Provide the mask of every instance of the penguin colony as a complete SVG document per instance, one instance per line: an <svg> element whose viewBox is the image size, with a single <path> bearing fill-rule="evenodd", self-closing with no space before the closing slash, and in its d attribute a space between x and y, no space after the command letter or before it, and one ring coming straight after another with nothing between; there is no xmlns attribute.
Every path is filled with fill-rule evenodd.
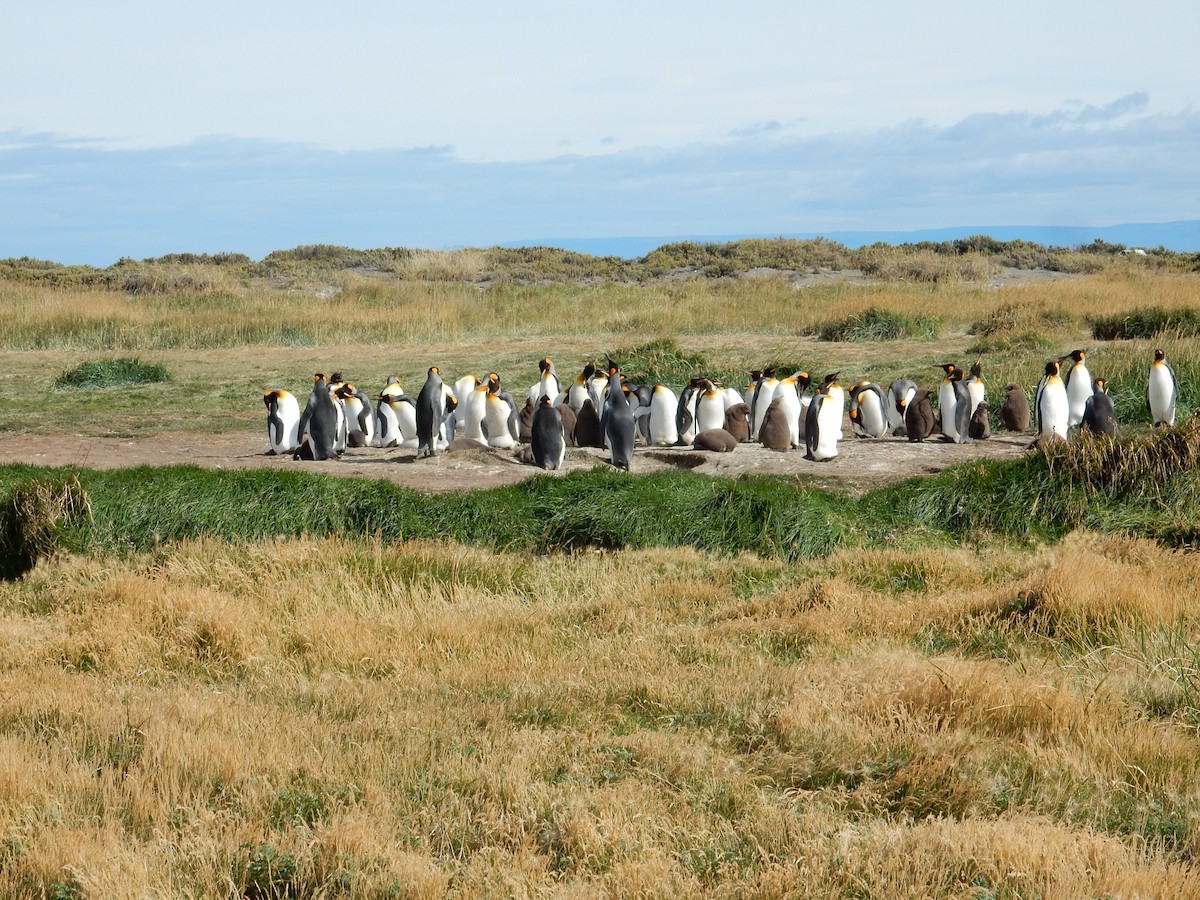
<svg viewBox="0 0 1200 900"><path fill-rule="evenodd" d="M406 393L395 375L373 396L343 379L342 373L316 374L303 412L294 394L281 388L266 392L268 454L291 454L297 459L337 459L348 447L405 448L415 450L418 458L432 457L449 448L489 447L510 450L528 444L523 458L546 470L561 468L568 447L594 447L609 450L611 465L629 471L636 447L687 446L725 453L744 442L779 451L803 449L807 459L819 462L837 458L846 411L852 435L866 439L905 435L913 443L939 436L944 441L966 443L990 437L989 409L980 360L965 373L953 363L942 364L942 380L934 389L921 389L913 379L896 379L886 388L865 380L843 389L838 372L827 374L816 384L806 371L780 376L776 369L750 370L741 392L711 377L693 376L678 394L665 384L632 385L612 359L603 368L590 361L570 383L562 383L550 358L544 358L520 408L497 373L467 374L448 384L437 366L431 366L415 398ZM1024 388L1011 382L1004 388L999 417L1006 430L1021 433L1036 423L1036 442L1065 439L1076 431L1112 436L1119 426L1106 379L1092 377L1082 349L1047 362L1031 408ZM1174 425L1178 385L1163 350L1158 349L1148 371L1146 403L1155 427Z"/></svg>

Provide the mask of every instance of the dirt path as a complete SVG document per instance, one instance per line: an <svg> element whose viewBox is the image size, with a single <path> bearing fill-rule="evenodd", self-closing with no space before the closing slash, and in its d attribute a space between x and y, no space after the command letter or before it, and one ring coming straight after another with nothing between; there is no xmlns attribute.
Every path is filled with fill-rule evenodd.
<svg viewBox="0 0 1200 900"><path fill-rule="evenodd" d="M414 450L349 449L340 460L319 463L265 455L266 436L255 433L206 434L183 432L168 432L142 438L102 438L73 435L49 436L17 433L6 435L0 446L0 463L18 462L49 466L75 465L97 469L188 463L215 469L269 468L383 479L423 492L485 488L517 483L541 471L520 461L509 451L470 450L418 461ZM733 477L755 472L795 477L817 485L841 485L856 493L907 477L936 473L945 467L977 458L1018 458L1031 436L1002 434L982 442L960 445L941 442L911 443L901 437L872 440L845 438L837 458L820 464L805 460L802 451L778 452L745 443L730 453L697 452L689 448L636 448L632 469L636 474L683 468L707 475ZM568 472L607 464L608 454L598 449L569 450L563 471Z"/></svg>

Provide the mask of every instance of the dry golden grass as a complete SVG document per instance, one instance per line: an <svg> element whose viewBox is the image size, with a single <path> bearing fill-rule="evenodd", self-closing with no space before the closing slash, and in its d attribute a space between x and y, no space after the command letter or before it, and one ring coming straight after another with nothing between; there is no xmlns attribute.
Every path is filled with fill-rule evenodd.
<svg viewBox="0 0 1200 900"><path fill-rule="evenodd" d="M55 558L0 591L0 896L283 896L430 897L496 894L586 896L1186 896L1200 891L1197 725L1195 666L1174 664L1197 636L1197 609L1188 591L1200 573L1200 558L1139 540L1078 534L1054 548L849 551L798 565L747 557L721 560L684 549L526 558L448 544L307 540L231 545L205 539L123 559Z"/></svg>

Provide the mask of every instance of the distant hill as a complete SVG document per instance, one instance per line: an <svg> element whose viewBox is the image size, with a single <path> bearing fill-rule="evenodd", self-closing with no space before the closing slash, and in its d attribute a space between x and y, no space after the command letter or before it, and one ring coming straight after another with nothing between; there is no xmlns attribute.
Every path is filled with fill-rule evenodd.
<svg viewBox="0 0 1200 900"><path fill-rule="evenodd" d="M688 241L704 243L724 243L750 238L784 237L805 240L825 238L853 249L878 242L893 244L948 241L979 235L988 235L1000 241L1025 240L1045 246L1072 248L1088 244L1097 239L1131 248L1164 248L1181 253L1200 252L1200 219L1167 223L1125 224L1099 227L1077 226L967 226L909 231L838 231L822 233L683 235L586 238L552 238L507 242L499 246L508 247L550 246L596 256L613 256L629 259L640 258L664 244Z"/></svg>

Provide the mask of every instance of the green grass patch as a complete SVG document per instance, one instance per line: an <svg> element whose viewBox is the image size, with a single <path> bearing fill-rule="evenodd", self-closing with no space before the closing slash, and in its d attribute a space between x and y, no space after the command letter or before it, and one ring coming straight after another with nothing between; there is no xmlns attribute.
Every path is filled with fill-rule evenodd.
<svg viewBox="0 0 1200 900"><path fill-rule="evenodd" d="M62 389L93 389L169 382L171 377L167 369L159 363L147 363L135 358L116 358L110 359L90 360L62 373L54 382L55 387Z"/></svg>
<svg viewBox="0 0 1200 900"><path fill-rule="evenodd" d="M843 342L866 342L907 338L937 338L940 326L936 319L926 316L913 317L873 307L862 312L849 315L845 319L822 326L818 333L821 340Z"/></svg>
<svg viewBox="0 0 1200 900"><path fill-rule="evenodd" d="M1141 338L1148 339L1156 336L1187 337L1200 335L1200 311L1188 307L1169 311L1160 307L1142 307L1126 313L1094 317L1090 321L1093 337L1099 340L1128 340Z"/></svg>

